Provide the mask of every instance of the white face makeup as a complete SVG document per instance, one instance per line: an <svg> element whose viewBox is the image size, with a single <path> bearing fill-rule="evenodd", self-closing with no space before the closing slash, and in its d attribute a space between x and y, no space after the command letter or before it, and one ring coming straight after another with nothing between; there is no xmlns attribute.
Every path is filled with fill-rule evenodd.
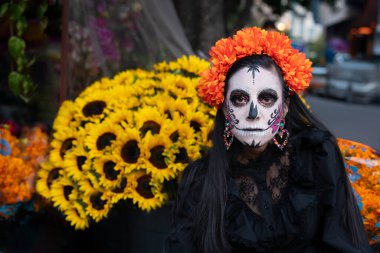
<svg viewBox="0 0 380 253"><path fill-rule="evenodd" d="M264 145L272 139L277 132L281 119L287 114L287 108L283 102L283 93L281 80L276 72L259 67L255 68L250 68L246 67L241 69L232 75L229 81L227 93L224 108L224 112L227 119L232 127L231 131L236 138L242 143L256 148Z"/></svg>

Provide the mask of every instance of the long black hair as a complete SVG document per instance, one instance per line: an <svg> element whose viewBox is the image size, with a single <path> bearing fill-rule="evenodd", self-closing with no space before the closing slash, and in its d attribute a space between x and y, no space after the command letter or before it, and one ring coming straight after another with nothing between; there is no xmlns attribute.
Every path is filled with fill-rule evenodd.
<svg viewBox="0 0 380 253"><path fill-rule="evenodd" d="M225 118L222 108L217 111L212 138L213 145L204 159L206 166L203 170L202 175L203 184L199 202L197 208L193 213L194 225L192 236L195 245L200 252L212 253L217 252L230 252L230 246L224 235L224 213L227 195L227 176L229 172L229 158L231 154L235 149L236 142L232 143L232 148L226 152L223 136L225 122ZM297 94L290 91L283 80L283 102L288 100L288 112L286 116L286 127L291 134L296 133L307 128L316 128L327 132L332 136L326 127L310 112ZM228 82L231 76L239 70L245 67L256 68L259 66L265 69L276 71L282 80L282 74L281 70L275 62L267 55L254 55L240 59L234 63L227 74L226 79L225 93L226 93ZM181 202L183 202L193 180L197 173L192 170L182 181L183 189ZM361 224L357 224L353 227L348 227L353 234L353 240L359 240L360 235L358 227ZM358 210L354 208L345 209L344 217L354 217L351 215L357 215ZM357 204L351 191L346 194L349 207ZM180 204L177 207L177 212L184 206ZM335 142L335 138L330 138Z"/></svg>

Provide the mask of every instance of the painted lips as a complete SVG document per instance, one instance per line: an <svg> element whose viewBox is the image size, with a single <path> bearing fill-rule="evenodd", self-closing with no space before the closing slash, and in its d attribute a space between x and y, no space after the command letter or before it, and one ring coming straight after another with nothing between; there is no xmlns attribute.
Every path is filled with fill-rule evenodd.
<svg viewBox="0 0 380 253"><path fill-rule="evenodd" d="M262 128L239 128L235 126L236 129L241 131L250 132L260 132L268 130L271 126L268 127L264 129Z"/></svg>

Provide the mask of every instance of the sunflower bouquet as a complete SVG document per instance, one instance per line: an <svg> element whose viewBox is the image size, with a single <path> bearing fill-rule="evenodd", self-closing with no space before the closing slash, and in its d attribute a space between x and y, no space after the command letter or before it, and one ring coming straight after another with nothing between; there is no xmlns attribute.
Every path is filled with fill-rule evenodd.
<svg viewBox="0 0 380 253"><path fill-rule="evenodd" d="M1 125L0 128L0 217L4 218L8 218L14 215L21 204L29 201L32 197L35 190L34 185L35 174L38 168L38 164L44 160L48 149L48 136L38 127L30 128L25 128L21 138L18 138L11 133L9 125Z"/></svg>
<svg viewBox="0 0 380 253"><path fill-rule="evenodd" d="M343 139L338 139L338 143L342 153L343 157L345 157L346 167L352 185L357 197L357 200L361 214L363 218L363 222L369 237L373 241L380 241L380 154L375 150L363 144Z"/></svg>
<svg viewBox="0 0 380 253"><path fill-rule="evenodd" d="M94 83L83 91L74 101L66 101L61 105L52 127L53 131L49 158L41 167L38 173L37 190L41 195L50 200L63 212L67 221L77 229L84 229L89 226L91 221L97 222L106 217L114 204L121 200L129 199L142 210L147 211L160 207L168 198L168 182L175 182L190 160L198 158L212 144L209 137L212 126L212 119L217 112L198 98L196 91L200 73L209 66L207 62L191 55L172 62L156 64L151 72L139 69L124 71L112 78L104 78Z"/></svg>

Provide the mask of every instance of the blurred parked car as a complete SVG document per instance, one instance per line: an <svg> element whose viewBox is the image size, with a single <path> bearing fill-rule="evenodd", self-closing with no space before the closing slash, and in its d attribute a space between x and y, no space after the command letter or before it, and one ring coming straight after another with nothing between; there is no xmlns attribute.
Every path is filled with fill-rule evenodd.
<svg viewBox="0 0 380 253"><path fill-rule="evenodd" d="M310 89L309 87L308 91L314 94L321 95L325 95L326 93L326 89L327 81L328 71L327 67L316 66L313 66L313 70L312 75L313 77L310 84Z"/></svg>
<svg viewBox="0 0 380 253"><path fill-rule="evenodd" d="M370 102L380 97L380 86L378 69L378 65L370 62L354 61L350 61L336 62L327 66L328 74L326 89L326 95L347 100L348 101L354 101L366 103Z"/></svg>

